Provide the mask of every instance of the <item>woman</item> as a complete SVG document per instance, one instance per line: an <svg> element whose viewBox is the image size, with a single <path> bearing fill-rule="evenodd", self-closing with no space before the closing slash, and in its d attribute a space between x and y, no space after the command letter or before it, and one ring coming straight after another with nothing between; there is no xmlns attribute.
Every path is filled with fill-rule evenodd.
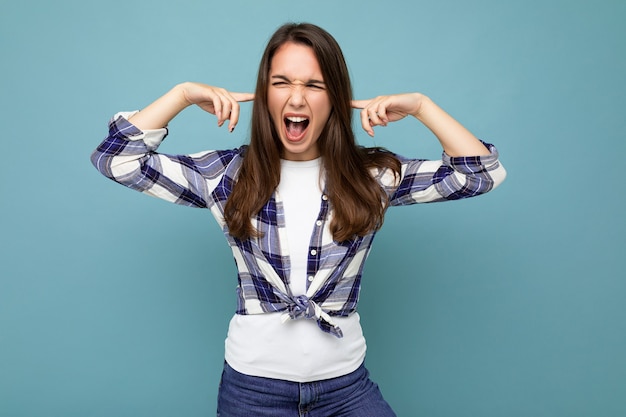
<svg viewBox="0 0 626 417"><path fill-rule="evenodd" d="M218 398L218 416L395 416L363 366L366 347L356 309L363 265L387 207L392 206L467 198L490 191L506 177L494 147L481 142L422 93L383 96L368 100L352 100L350 80L341 50L331 35L313 24L287 24L278 29L269 41L260 64L255 94L237 93L199 83L181 83L140 112L117 114L111 121L109 135L92 156L93 164L106 176L129 187L183 205L211 209L232 249L238 270L237 311L231 321L225 345L225 365ZM194 104L216 116L218 125L233 131L239 120L239 102L253 101L250 144L234 150L208 151L193 155L166 156L155 151L168 132L164 127L182 110ZM357 147L351 125L353 108L360 109L361 126L372 137L374 126L383 126L411 115L428 127L439 140L444 152L442 161L408 159L378 148Z"/></svg>

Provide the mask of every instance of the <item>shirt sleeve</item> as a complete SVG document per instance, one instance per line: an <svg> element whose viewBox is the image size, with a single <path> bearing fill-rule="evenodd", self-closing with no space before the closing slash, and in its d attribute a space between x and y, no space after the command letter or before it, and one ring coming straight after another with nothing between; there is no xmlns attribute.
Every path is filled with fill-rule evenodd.
<svg viewBox="0 0 626 417"><path fill-rule="evenodd" d="M482 142L491 151L489 155L481 156L451 157L444 152L441 160L429 160L411 159L396 155L401 163L401 175L398 182L394 182L394 187L389 187L389 179L383 183L388 192L391 206L396 206L461 199L480 195L492 190L505 180L506 172L499 160L498 152L494 145ZM387 173L382 176L394 178L391 174Z"/></svg>
<svg viewBox="0 0 626 417"><path fill-rule="evenodd" d="M109 123L109 134L91 155L91 160L96 169L105 176L127 187L167 201L182 205L201 208L210 208L213 203L212 192L218 186L228 164L239 154L239 150L221 151L207 151L191 155L169 155L157 153L157 149L169 132L166 128L153 130L141 130L127 120L133 113L117 113Z"/></svg>

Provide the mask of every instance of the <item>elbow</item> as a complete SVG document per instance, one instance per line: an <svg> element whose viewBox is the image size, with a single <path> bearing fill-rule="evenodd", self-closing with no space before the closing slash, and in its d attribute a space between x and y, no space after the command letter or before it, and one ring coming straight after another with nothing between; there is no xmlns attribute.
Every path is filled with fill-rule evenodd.
<svg viewBox="0 0 626 417"><path fill-rule="evenodd" d="M104 154L100 152L96 149L91 153L90 160L92 164L99 172L105 176L110 177L110 171L108 168L108 164L105 162L107 159Z"/></svg>

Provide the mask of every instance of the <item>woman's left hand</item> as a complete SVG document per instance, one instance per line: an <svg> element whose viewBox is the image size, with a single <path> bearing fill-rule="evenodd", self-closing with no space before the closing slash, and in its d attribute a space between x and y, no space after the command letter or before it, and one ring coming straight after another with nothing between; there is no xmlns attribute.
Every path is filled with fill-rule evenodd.
<svg viewBox="0 0 626 417"><path fill-rule="evenodd" d="M375 98L366 100L352 100L352 107L356 109L361 109L360 115L362 127L370 136L374 136L373 126L385 126L390 122L394 122L403 119L408 115L412 115L418 117L425 96L419 93L406 93L402 94L379 96Z"/></svg>

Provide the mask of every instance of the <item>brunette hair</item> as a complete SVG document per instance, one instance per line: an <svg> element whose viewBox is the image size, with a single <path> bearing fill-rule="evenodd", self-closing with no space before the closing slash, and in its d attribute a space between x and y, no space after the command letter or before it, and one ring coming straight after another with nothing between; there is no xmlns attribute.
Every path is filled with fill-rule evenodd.
<svg viewBox="0 0 626 417"><path fill-rule="evenodd" d="M267 95L271 62L277 50L288 41L311 47L318 61L332 108L329 119L318 140L326 183L326 190L333 212L330 228L334 240L341 242L352 238L356 235L362 236L381 227L388 202L387 195L370 173L371 168L390 169L398 176L400 172L400 162L390 153L380 148L364 148L357 145L352 128L352 88L346 63L339 45L330 34L318 26L307 23L291 23L281 26L270 38L260 62L252 114L250 143L246 151L237 180L225 206L225 219L231 235L242 240L259 235L250 220L267 202L280 182L280 161L282 146L267 105Z"/></svg>

